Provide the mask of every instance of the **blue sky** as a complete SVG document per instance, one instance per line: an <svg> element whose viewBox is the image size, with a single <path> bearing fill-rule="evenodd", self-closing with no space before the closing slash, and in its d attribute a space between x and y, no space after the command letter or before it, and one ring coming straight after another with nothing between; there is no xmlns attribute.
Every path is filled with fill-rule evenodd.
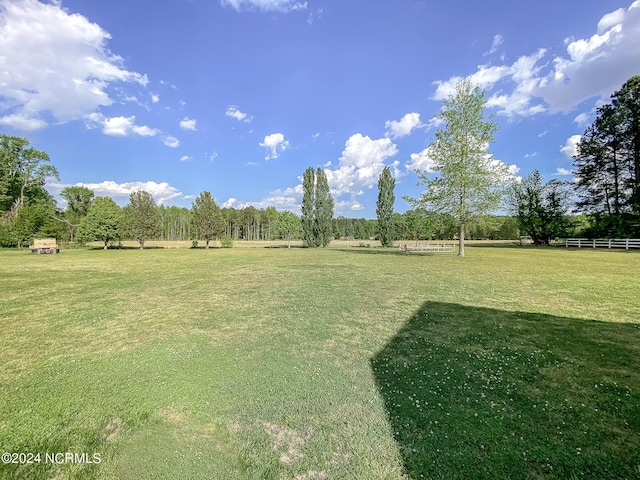
<svg viewBox="0 0 640 480"><path fill-rule="evenodd" d="M426 148L436 129L433 118L458 78L468 76L486 90L489 108L500 128L491 149L495 158L508 164L522 177L537 168L547 178L571 179L571 156L580 135L593 120L595 109L631 76L640 73L640 0L541 0L537 2L402 0L270 0L64 1L0 0L0 133L27 137L33 146L49 153L62 178L48 182L48 189L56 195L64 186L82 184L125 205L132 190L146 189L161 203L189 207L198 193L209 189L221 206L265 208L270 205L299 212L301 174L308 166L325 167L336 204L336 216L375 218L377 176L387 164L397 177L396 210L402 212L411 207L400 197L419 195L414 168L429 169L430 163Z"/></svg>

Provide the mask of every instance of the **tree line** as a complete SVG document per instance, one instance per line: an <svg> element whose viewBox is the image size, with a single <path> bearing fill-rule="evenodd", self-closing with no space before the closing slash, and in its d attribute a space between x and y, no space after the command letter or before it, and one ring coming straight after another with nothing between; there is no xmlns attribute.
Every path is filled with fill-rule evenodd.
<svg viewBox="0 0 640 480"><path fill-rule="evenodd" d="M136 239L142 248L146 240L180 240L203 241L206 249L217 238L227 247L237 240L302 240L307 247L327 246L333 238L368 240L378 238L385 247L399 239L408 240L459 238L460 254L464 256L464 238L512 239L522 235L530 236L534 243L545 244L558 237L582 235L589 237L640 237L640 76L634 76L611 96L611 102L598 108L594 122L587 128L578 145L574 161L574 183L551 180L545 183L537 169L520 181L514 181L505 164L493 160L488 148L498 127L484 113L487 101L484 91L466 79L460 81L437 116L441 126L427 147L437 173L416 170L420 185L426 187L419 198L406 198L413 207L402 215L394 211L395 180L387 166L379 177L375 220L334 217L334 203L324 170L309 168L303 173L303 196L300 215L289 212L279 212L273 207L258 209L250 206L242 209L220 208L209 191L201 192L190 209L171 206L157 206L148 191L131 192L128 205L121 207L108 197L95 197L94 192L82 186L67 187L60 192L68 206L61 210L45 188L46 178L60 179L46 152L35 150L25 138L0 134L0 246L26 246L37 236L49 236L71 242L102 241L105 246L122 239ZM491 213L501 208L508 208L511 216L496 216Z"/></svg>

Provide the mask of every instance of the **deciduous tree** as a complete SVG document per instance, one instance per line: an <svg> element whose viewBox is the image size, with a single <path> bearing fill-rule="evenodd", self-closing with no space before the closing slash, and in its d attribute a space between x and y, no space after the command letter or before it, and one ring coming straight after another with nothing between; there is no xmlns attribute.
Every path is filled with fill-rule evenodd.
<svg viewBox="0 0 640 480"><path fill-rule="evenodd" d="M193 221L196 239L204 239L206 243L206 247L208 250L210 241L220 236L224 233L225 223L221 210L215 201L210 192L204 191L195 199L192 205Z"/></svg>
<svg viewBox="0 0 640 480"><path fill-rule="evenodd" d="M315 200L314 205L314 226L316 241L316 245L325 247L329 245L332 235L332 221L334 210L334 202L331 194L326 175L323 169L319 167L316 173Z"/></svg>
<svg viewBox="0 0 640 480"><path fill-rule="evenodd" d="M121 238L122 210L110 197L96 197L89 208L85 217L83 217L78 228L78 237L84 241L102 241L105 249L107 249L109 242Z"/></svg>
<svg viewBox="0 0 640 480"><path fill-rule="evenodd" d="M302 231L300 218L292 212L284 211L280 212L275 222L275 231L278 236L287 241L288 245L290 249L291 240L299 237Z"/></svg>
<svg viewBox="0 0 640 480"><path fill-rule="evenodd" d="M135 191L130 194L129 204L124 207L123 224L123 231L126 236L139 242L140 249L143 249L146 240L159 236L161 229L161 217L152 195L145 191Z"/></svg>
<svg viewBox="0 0 640 480"><path fill-rule="evenodd" d="M557 180L552 180L543 185L541 174L536 169L519 183L514 183L510 190L509 197L510 206L517 217L520 232L530 236L534 244L549 244L552 239L565 236L569 225L567 215L570 208L569 201L569 195L565 184Z"/></svg>
<svg viewBox="0 0 640 480"><path fill-rule="evenodd" d="M490 120L485 120L484 112L487 101L483 90L473 85L469 79L463 79L455 86L455 91L444 100L444 105L437 118L444 126L436 131L436 138L429 143L428 152L438 176L432 178L428 171L416 170L419 180L418 184L427 187L418 200L408 199L417 207L429 207L439 212L451 214L457 222L459 239L459 256L464 256L465 226L471 218L477 215L490 213L500 206L504 187L509 177L507 166L501 162L492 160L488 147L493 140L498 126Z"/></svg>
<svg viewBox="0 0 640 480"><path fill-rule="evenodd" d="M302 187L303 185L303 196L301 206L301 218L302 232L304 244L308 247L317 247L317 240L315 235L314 222L315 190L315 172L313 167L307 168L303 174Z"/></svg>

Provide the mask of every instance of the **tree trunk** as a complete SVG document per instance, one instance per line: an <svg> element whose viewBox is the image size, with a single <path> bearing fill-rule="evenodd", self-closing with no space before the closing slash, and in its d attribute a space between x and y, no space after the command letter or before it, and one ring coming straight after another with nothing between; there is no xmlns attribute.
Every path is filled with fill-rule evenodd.
<svg viewBox="0 0 640 480"><path fill-rule="evenodd" d="M465 225L463 221L460 225L459 240L459 250L458 255L459 257L463 257L465 256L464 249L464 245Z"/></svg>

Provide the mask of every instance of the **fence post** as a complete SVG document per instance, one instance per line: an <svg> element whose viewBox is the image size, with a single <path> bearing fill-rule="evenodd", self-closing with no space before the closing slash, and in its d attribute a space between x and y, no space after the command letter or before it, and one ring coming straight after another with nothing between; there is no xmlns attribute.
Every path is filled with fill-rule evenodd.
<svg viewBox="0 0 640 480"><path fill-rule="evenodd" d="M626 250L630 249L629 248L629 239L627 238L625 242Z"/></svg>
<svg viewBox="0 0 640 480"><path fill-rule="evenodd" d="M609 239L608 242L608 248L611 249L611 241L613 240Z"/></svg>
<svg viewBox="0 0 640 480"><path fill-rule="evenodd" d="M593 239L593 247L591 247L595 249L596 247L596 241L597 240Z"/></svg>

